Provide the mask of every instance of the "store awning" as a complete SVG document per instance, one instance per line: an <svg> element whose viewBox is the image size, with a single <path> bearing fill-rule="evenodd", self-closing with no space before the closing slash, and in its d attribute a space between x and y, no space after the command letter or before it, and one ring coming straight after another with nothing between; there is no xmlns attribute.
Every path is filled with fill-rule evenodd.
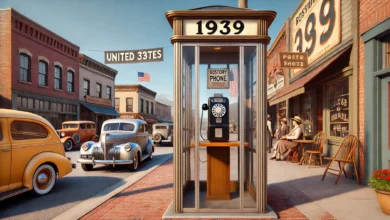
<svg viewBox="0 0 390 220"><path fill-rule="evenodd" d="M96 114L99 114L113 116L119 117L120 115L115 109L115 108L106 107L94 105L85 103L81 103L82 105L88 109Z"/></svg>
<svg viewBox="0 0 390 220"><path fill-rule="evenodd" d="M341 52L334 56L330 58L319 66L313 70L309 73L305 75L288 86L279 90L277 90L276 96L272 97L269 101L269 105L271 106L291 98L298 95L303 94L305 91L305 85L322 72L325 68L329 66L336 60L346 52L351 47L347 47L347 48L341 51Z"/></svg>

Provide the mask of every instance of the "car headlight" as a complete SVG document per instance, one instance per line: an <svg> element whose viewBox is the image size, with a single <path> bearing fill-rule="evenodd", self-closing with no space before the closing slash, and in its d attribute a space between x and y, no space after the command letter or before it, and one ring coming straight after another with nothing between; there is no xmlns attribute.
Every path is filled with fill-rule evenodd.
<svg viewBox="0 0 390 220"><path fill-rule="evenodd" d="M85 152L86 151L90 148L89 147L87 144L83 144L85 145L82 145L82 148Z"/></svg>
<svg viewBox="0 0 390 220"><path fill-rule="evenodd" d="M62 136L60 137L63 137L65 136L65 133L63 132L62 131L60 135Z"/></svg>
<svg viewBox="0 0 390 220"><path fill-rule="evenodd" d="M125 151L129 152L131 148L129 147L131 146L127 145L124 147Z"/></svg>

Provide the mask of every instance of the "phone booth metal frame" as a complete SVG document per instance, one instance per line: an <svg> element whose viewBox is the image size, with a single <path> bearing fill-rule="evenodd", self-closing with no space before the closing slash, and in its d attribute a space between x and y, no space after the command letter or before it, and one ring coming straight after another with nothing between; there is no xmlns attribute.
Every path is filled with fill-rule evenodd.
<svg viewBox="0 0 390 220"><path fill-rule="evenodd" d="M267 46L270 41L268 30L277 13L273 11L263 11L223 6L210 6L191 10L175 10L166 12L166 17L174 31L171 41L174 46L174 137L173 145L174 149L173 157L174 161L174 199L164 216L170 217L167 213L181 214L196 213L268 213L267 198L267 175L266 126L267 101L266 80L266 58ZM238 100L239 122L241 127L244 128L249 116L256 119L253 123L256 128L255 132L256 140L248 140L256 142L256 163L245 164L244 157L245 152L244 145L247 144L244 139L246 129L239 129L238 165L239 208L230 209L220 208L200 208L199 158L200 128L200 117L198 113L193 113L192 109L200 109L201 105L199 96L200 76L199 78L200 52L202 47L236 47L239 51L238 71L239 79L239 93L242 98ZM206 34L202 35L185 35L185 21L190 20L214 20L256 20L257 33L253 35L231 35L227 36L221 35L214 36ZM247 103L246 96L246 80L244 74L239 74L245 72L244 53L247 47L254 48L255 56L253 61L255 66L253 79L250 80L257 82L253 88L255 100L253 104L258 110L254 113L247 113L246 108ZM246 168L256 171L255 193L255 207L249 208L244 207L244 173ZM191 167L190 144L194 145L194 158L192 162L194 167L194 203L192 208L183 207L185 189L191 178L190 165ZM192 64L185 63L184 54L184 48L193 47L194 60ZM183 77L183 71L192 72L193 76ZM195 125L190 129L191 122ZM190 132L195 135L191 138Z"/></svg>

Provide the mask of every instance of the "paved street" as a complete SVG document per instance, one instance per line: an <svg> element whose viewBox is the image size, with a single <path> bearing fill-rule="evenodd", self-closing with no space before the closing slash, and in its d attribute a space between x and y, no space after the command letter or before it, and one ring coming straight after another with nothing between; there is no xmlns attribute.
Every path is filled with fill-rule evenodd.
<svg viewBox="0 0 390 220"><path fill-rule="evenodd" d="M126 178L134 174L135 173L124 167L117 167L112 169L108 166L96 166L93 171L89 172L82 171L80 164L77 164L77 168L70 174L64 178L58 180L55 187L51 193L45 196L36 198L27 193L20 195L4 201L0 202L0 219L38 219L42 220L46 219L50 219L58 215L85 200ZM168 154L172 154L172 146L164 146L162 147L156 147L153 160L157 160ZM79 151L68 152L66 156L71 157L72 162L75 162L79 155ZM151 167L151 162L146 162L140 166L140 170L145 170Z"/></svg>

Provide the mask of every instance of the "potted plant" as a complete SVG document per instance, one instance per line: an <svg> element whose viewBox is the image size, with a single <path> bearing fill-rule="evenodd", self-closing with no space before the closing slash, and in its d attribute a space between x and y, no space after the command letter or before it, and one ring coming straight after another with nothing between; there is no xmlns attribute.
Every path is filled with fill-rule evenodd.
<svg viewBox="0 0 390 220"><path fill-rule="evenodd" d="M378 170L374 172L369 182L370 186L375 189L377 197L378 202L381 208L383 213L390 215L390 171L386 169L382 170Z"/></svg>

